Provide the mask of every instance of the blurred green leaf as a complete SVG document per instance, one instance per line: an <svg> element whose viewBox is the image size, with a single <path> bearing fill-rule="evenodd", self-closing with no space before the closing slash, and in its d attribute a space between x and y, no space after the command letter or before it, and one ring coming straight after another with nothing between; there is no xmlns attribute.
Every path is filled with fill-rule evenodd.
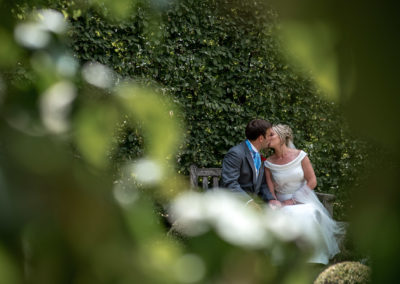
<svg viewBox="0 0 400 284"><path fill-rule="evenodd" d="M0 282L1 284L16 283L14 284L21 283L22 283L22 276L15 262L6 250L1 246L0 247L0 273L1 277Z"/></svg>
<svg viewBox="0 0 400 284"><path fill-rule="evenodd" d="M302 22L283 22L279 31L283 39L284 44L292 62L296 62L305 70L309 70L321 90L321 94L327 96L329 100L338 101L339 97L339 84L338 56L335 49L336 41L337 36L332 26L323 22L311 24L306 24Z"/></svg>
<svg viewBox="0 0 400 284"><path fill-rule="evenodd" d="M95 166L102 168L109 164L109 161L107 155L111 145L114 132L115 126L119 118L119 115L117 110L113 104L94 103L84 105L74 119L74 137L78 147L82 154L89 162Z"/></svg>
<svg viewBox="0 0 400 284"><path fill-rule="evenodd" d="M6 31L8 30L3 29L0 25L0 40L2 43L0 46L0 66L5 67L13 67L18 58L20 50L19 49L15 44L11 34Z"/></svg>
<svg viewBox="0 0 400 284"><path fill-rule="evenodd" d="M152 91L132 85L120 87L117 91L121 105L133 120L133 122L138 121L142 124L146 132L144 134L147 139L147 151L149 156L163 163L168 156L176 151L180 130L173 117L172 118L174 108L169 105L166 100L162 99Z"/></svg>

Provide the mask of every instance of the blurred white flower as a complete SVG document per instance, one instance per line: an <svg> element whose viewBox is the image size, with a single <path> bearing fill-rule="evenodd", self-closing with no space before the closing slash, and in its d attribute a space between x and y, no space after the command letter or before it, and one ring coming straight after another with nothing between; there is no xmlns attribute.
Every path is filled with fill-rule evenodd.
<svg viewBox="0 0 400 284"><path fill-rule="evenodd" d="M61 133L67 131L69 127L69 123L68 116L70 112L72 103L76 96L76 90L75 86L71 82L65 81L60 81L49 88L46 92L42 94L40 101L40 107L42 120L45 126L52 132L57 133Z"/></svg>
<svg viewBox="0 0 400 284"><path fill-rule="evenodd" d="M290 217L284 214L279 210L269 210L267 214L265 214L265 218L263 218L264 223L268 230L274 233L280 240L285 241L292 241L297 239L303 232L302 228L300 224L297 220Z"/></svg>
<svg viewBox="0 0 400 284"><path fill-rule="evenodd" d="M91 62L85 64L82 69L82 74L84 79L89 83L97 87L102 88L109 88L113 86L114 82L114 74L112 70L105 66L99 63L95 62Z"/></svg>
<svg viewBox="0 0 400 284"><path fill-rule="evenodd" d="M226 191L218 188L217 190L208 192L204 195L203 200L205 206L207 219L212 223L221 237L230 242L239 245L251 247L263 247L268 243L269 239L260 215L249 207L244 206L243 201Z"/></svg>
<svg viewBox="0 0 400 284"><path fill-rule="evenodd" d="M172 221L176 225L175 229L189 236L196 236L205 233L210 227L214 228L220 237L229 242L235 245L251 248L269 248L274 247L274 241L288 242L300 239L312 242L317 241L318 233L311 231L304 223L292 216L284 213L284 209L273 210L265 206L263 212L258 212L249 207L245 207L245 202L227 190L219 189L203 193L193 192L187 192L180 195L171 203L170 214Z"/></svg>
<svg viewBox="0 0 400 284"><path fill-rule="evenodd" d="M227 241L236 245L251 247L263 247L270 243L270 239L268 236L263 222L259 215L251 209L244 206L243 202L231 193L221 190L214 190L203 194L193 192L185 193L178 197L173 203L171 207L171 215L176 221L180 230L184 233L192 236L201 234L208 229L208 224L214 227L220 236Z"/></svg>
<svg viewBox="0 0 400 284"><path fill-rule="evenodd" d="M122 184L118 182L114 185L113 192L114 197L118 203L122 206L124 206L129 205L133 203L137 200L139 196L138 191L134 187Z"/></svg>
<svg viewBox="0 0 400 284"><path fill-rule="evenodd" d="M32 22L22 23L17 25L14 31L14 36L17 42L22 45L28 48L35 49L39 49L45 47L50 41L50 35L48 31L44 30L40 24Z"/></svg>
<svg viewBox="0 0 400 284"><path fill-rule="evenodd" d="M177 226L177 229L190 236L200 235L206 232L209 228L207 221L206 211L204 207L203 197L201 193L192 192L188 192L179 196L177 199L175 199L171 207L170 215L173 220L171 221L176 221L175 225Z"/></svg>
<svg viewBox="0 0 400 284"><path fill-rule="evenodd" d="M17 25L14 31L14 36L17 42L22 45L28 48L34 49L38 49L43 48L49 44L51 37L50 32L58 33L62 33L66 31L67 25L63 15L59 12L51 9L44 9L38 11L34 20L21 23Z"/></svg>
<svg viewBox="0 0 400 284"><path fill-rule="evenodd" d="M67 55L63 55L57 58L56 66L58 73L59 73L64 76L71 77L73 77L76 73L77 70L79 66L78 62L71 56Z"/></svg>
<svg viewBox="0 0 400 284"><path fill-rule="evenodd" d="M162 169L160 164L153 160L144 158L146 159L141 159L135 162L131 168L132 171L131 174L139 183L148 184L154 184L160 181L162 177Z"/></svg>
<svg viewBox="0 0 400 284"><path fill-rule="evenodd" d="M51 9L43 9L38 11L38 21L42 28L45 30L51 31L55 33L62 33L66 31L67 25L67 24L63 15L63 14L55 10Z"/></svg>

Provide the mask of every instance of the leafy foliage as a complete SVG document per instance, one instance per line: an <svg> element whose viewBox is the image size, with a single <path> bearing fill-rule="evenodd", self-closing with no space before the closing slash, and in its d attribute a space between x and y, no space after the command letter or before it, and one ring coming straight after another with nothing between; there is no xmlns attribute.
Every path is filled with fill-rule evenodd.
<svg viewBox="0 0 400 284"><path fill-rule="evenodd" d="M124 282L159 283L193 282L197 281L231 283L239 280L245 283L310 283L307 270L294 254L297 250L288 249L284 263L277 265L269 260L281 255L279 249L255 250L240 248L227 242L215 231L190 239L185 247L170 242L153 211L153 203L141 194L131 196L112 181L111 171L93 167L87 157L71 155L71 141L83 138L74 136L76 127L85 125L96 134L84 136L83 146L94 141L100 137L109 142L116 122L110 121L107 114L121 106L111 94L98 89L90 90L77 74L67 76L55 67L61 58L68 58L63 35L53 30L54 26L38 26L31 22L23 28L32 27L42 37L24 37L24 48L16 39L16 24L10 9L14 8L19 19L24 19L25 2L38 7L52 7L64 13L71 23L70 46L82 63L94 60L104 62L119 73L158 87L161 94L173 98L181 110L172 113L191 127L183 138L178 157L180 171L184 173L191 161L204 165L219 165L220 159L229 146L241 140L246 119L253 115L265 116L274 121L289 122L296 132L296 144L310 153L319 179L320 190L335 192L341 206L346 207L348 183L357 183L355 177L367 157L369 172L360 192L352 201L355 206L350 222L354 231L354 244L370 255L373 283L393 283L398 274L399 194L397 180L399 160L397 113L399 109L397 69L398 39L394 4L382 1L369 5L357 0L349 6L337 1L272 1L286 17L303 27L301 39L308 43L305 49L333 52L328 60L318 60L325 55L310 52L312 63L318 62L321 71L338 71L339 77L329 81L334 84L352 128L351 134L364 136L380 149L369 152L368 158L363 152L364 145L352 139L336 107L320 99L314 86L305 78L283 63L288 61L279 54L283 49L273 36L273 13L260 13L263 3L232 1L181 1L167 4L168 0L79 0L69 1L29 0L1 0L0 35L0 106L2 119L0 123L0 210L1 221L0 258L3 265L2 275L6 283ZM118 147L113 155L116 162L145 155L146 127L130 117L123 117L119 125L117 142L126 147ZM70 116L60 117L58 112L45 113L40 108L49 88L59 86L60 80L66 80L77 87L77 97L71 104L63 105L71 108ZM53 134L43 122L42 114L71 123L71 133ZM245 52L258 49L264 56L257 68L250 69ZM192 49L197 60L204 60L193 76L185 60ZM205 54L199 55L199 51L217 50L223 46L236 58ZM28 48L26 40L41 42L43 35L51 37L49 43L38 49ZM187 179L183 176L179 185L162 179L154 187L182 188ZM322 49L307 48L322 45L317 32L322 23L324 37L327 30L331 36ZM94 147L79 147L88 153L94 151L103 156L105 146L98 147L94 142ZM229 90L220 87L220 78L226 79L229 69L231 73ZM270 25L258 22L259 15L272 15ZM323 66L331 59L340 70ZM93 154L91 160L99 165L105 162ZM226 72L215 67L228 61ZM257 37L251 32L261 30L265 37ZM86 114L76 120L77 109ZM195 78L188 87L183 84L190 78ZM205 44L195 39L201 36L206 39ZM190 37L188 29L199 34ZM104 20L114 16L112 24ZM212 34L213 29L223 40ZM185 42L192 37L194 44ZM171 15L176 23L167 20ZM220 15L223 21L214 22Z"/></svg>
<svg viewBox="0 0 400 284"><path fill-rule="evenodd" d="M76 57L82 62L97 61L110 67L123 77L128 77L148 85L156 86L160 93L171 98L179 111L171 111L171 115L177 116L186 128L177 157L178 171L186 175L191 164L208 167L220 167L224 155L229 148L242 140L245 126L250 119L257 117L265 118L274 123L287 123L294 129L296 147L303 149L308 153L316 171L320 191L335 193L339 198L338 206L348 207L348 185L354 183L366 157L362 150L365 146L351 137L337 105L322 98L308 76L302 75L288 64L282 53L283 48L275 35L277 18L276 13L262 1L236 1L230 4L226 1L207 0L201 1L181 0L170 3L168 7L156 14L148 12L152 1L137 1L132 9L132 14L127 20L110 22L103 19L107 9L89 8L83 13L77 4L60 1L54 7L63 11L70 21L70 45ZM124 124L119 127L118 146L112 155L116 163L141 156L143 144L138 125L134 127Z"/></svg>

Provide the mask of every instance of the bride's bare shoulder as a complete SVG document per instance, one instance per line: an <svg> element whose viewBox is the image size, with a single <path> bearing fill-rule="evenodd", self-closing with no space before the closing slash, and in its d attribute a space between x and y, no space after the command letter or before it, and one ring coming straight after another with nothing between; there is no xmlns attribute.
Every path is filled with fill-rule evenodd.
<svg viewBox="0 0 400 284"><path fill-rule="evenodd" d="M301 150L299 149L293 149L294 151L294 153L296 156L300 154Z"/></svg>
<svg viewBox="0 0 400 284"><path fill-rule="evenodd" d="M289 155L290 159L294 159L295 158L300 154L301 150L295 149L289 149L288 152L288 157Z"/></svg>

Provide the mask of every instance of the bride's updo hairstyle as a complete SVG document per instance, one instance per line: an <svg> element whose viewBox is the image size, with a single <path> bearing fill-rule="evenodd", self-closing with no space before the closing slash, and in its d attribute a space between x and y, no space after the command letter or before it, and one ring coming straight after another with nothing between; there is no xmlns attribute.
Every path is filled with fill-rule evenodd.
<svg viewBox="0 0 400 284"><path fill-rule="evenodd" d="M277 135L278 135L280 139L283 143L290 148L293 148L291 147L293 144L293 134L291 129L288 125L280 124L276 124L278 125L273 125L272 128Z"/></svg>

